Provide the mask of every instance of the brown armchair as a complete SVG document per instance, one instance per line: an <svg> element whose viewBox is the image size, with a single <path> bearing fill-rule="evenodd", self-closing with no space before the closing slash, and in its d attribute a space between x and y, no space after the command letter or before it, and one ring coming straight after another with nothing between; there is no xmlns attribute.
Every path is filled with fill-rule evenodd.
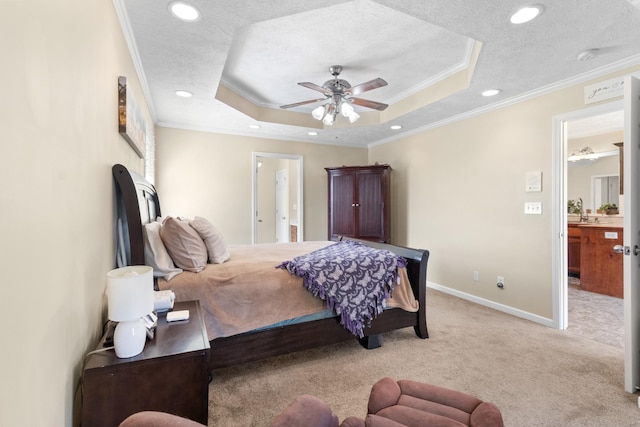
<svg viewBox="0 0 640 427"><path fill-rule="evenodd" d="M472 427L503 427L503 419L500 411L494 403L484 402L473 396L460 392L428 384L410 380L395 381L389 378L382 378L372 388L368 404L368 414L364 421L354 417L350 417L344 420L342 427L396 427L407 426L412 427L422 426L455 427L467 426Z"/></svg>
<svg viewBox="0 0 640 427"><path fill-rule="evenodd" d="M340 425L339 420L326 403L316 397L302 394L273 420L270 427L420 427L424 426L439 427L503 427L503 420L500 410L493 404L464 393L432 385L410 380L395 381L389 378L383 378L373 385L369 398L368 413L364 420L353 416L346 418ZM142 412L131 416L121 423L119 427L202 427L201 424L169 414L154 412Z"/></svg>
<svg viewBox="0 0 640 427"><path fill-rule="evenodd" d="M308 395L301 395L276 417L270 424L271 427L339 427L339 422L338 417L334 414L326 403L316 397ZM122 422L119 427L203 427L202 425L193 421L174 415L165 413L150 411L135 413Z"/></svg>

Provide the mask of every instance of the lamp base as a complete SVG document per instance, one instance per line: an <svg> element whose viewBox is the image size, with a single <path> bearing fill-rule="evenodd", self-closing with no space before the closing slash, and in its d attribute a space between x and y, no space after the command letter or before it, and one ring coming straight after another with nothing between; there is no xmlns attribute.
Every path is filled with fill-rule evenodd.
<svg viewBox="0 0 640 427"><path fill-rule="evenodd" d="M129 358L138 355L143 351L146 339L146 328L142 318L130 321L119 322L114 333L114 343L116 356L120 358Z"/></svg>

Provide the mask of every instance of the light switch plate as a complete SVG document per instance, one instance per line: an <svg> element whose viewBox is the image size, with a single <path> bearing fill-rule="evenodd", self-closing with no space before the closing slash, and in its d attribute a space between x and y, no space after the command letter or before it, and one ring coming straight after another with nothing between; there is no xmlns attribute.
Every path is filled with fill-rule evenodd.
<svg viewBox="0 0 640 427"><path fill-rule="evenodd" d="M542 213L542 203L540 202L526 202L524 208L524 212L525 214L534 215L541 215Z"/></svg>

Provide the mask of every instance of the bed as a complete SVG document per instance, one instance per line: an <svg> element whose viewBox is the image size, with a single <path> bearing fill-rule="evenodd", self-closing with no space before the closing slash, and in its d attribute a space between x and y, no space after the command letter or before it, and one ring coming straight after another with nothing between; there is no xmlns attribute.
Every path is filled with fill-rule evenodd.
<svg viewBox="0 0 640 427"><path fill-rule="evenodd" d="M351 240L370 248L387 250L406 260L406 268L401 269L409 298L415 302L415 310L406 309L404 301L395 296L401 292L394 290L393 297L399 301L396 305L392 304L374 318L362 331L363 336L359 338L340 324L339 316L327 311L294 317L288 321L280 321L259 327L249 324L250 330L230 334L218 333L213 325L216 321L215 308L207 307L207 295L188 292L202 292L202 290L188 291L188 282L203 273L181 273L167 282L161 279L156 282L157 289L175 289L177 299L199 299L204 307L205 316L212 317L205 320L210 341L210 369L220 368L356 338L364 348L372 349L381 346L383 333L402 328L413 327L417 336L423 339L428 338L426 315L426 282L429 251L381 243ZM117 259L118 265L145 265L145 225L152 222L161 215L159 198L154 186L137 174L129 171L123 165L117 164L112 169L115 182ZM274 261L285 262L293 255L308 250L322 248L333 242L301 242L303 243L276 244L278 249L283 251L281 255L272 250ZM230 268L239 255L261 245L230 245L233 262L225 263L224 268ZM276 269L271 261L269 275ZM216 268L207 265L205 271ZM261 301L266 301L267 297L261 295ZM265 287L268 283L272 279L265 279ZM302 288L302 279L292 278L299 281ZM212 300L222 300L219 295Z"/></svg>

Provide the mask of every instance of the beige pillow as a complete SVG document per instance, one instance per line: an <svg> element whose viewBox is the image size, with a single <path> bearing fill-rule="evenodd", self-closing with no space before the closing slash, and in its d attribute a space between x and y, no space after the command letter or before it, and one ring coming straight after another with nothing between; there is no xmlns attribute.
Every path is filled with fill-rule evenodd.
<svg viewBox="0 0 640 427"><path fill-rule="evenodd" d="M215 226L211 222L204 218L196 216L189 224L196 230L204 242L207 249L209 262L213 264L221 264L228 260L230 257L226 242L223 236Z"/></svg>
<svg viewBox="0 0 640 427"><path fill-rule="evenodd" d="M168 281L182 272L182 269L176 268L172 259L162 241L160 236L161 222L155 221L144 225L143 231L144 235L144 247L145 263L153 268L153 275L156 277L163 277Z"/></svg>
<svg viewBox="0 0 640 427"><path fill-rule="evenodd" d="M191 227L187 221L181 221L172 217L167 217L163 223L160 230L160 236L167 250L176 266L185 270L195 272L200 272L206 267L207 261L207 249L202 239L196 231Z"/></svg>

